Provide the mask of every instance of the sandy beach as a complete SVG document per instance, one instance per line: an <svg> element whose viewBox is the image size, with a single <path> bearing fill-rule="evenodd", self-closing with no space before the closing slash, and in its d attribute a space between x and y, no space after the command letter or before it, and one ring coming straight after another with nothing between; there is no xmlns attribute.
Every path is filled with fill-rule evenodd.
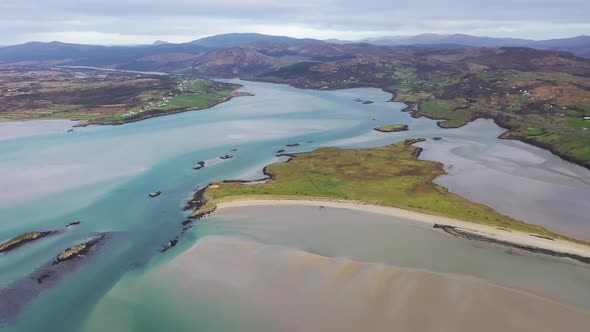
<svg viewBox="0 0 590 332"><path fill-rule="evenodd" d="M202 239L194 246L157 271L157 279L175 287L175 291L168 295L181 298L204 297L209 292L218 291L228 295L224 307L240 310L257 319L260 331L518 331L557 331L566 328L570 331L586 331L590 320L590 312L531 294L494 285L481 279L436 273L381 264L361 262L343 258L332 258L310 253L299 249L225 237L211 236Z"/></svg>
<svg viewBox="0 0 590 332"><path fill-rule="evenodd" d="M221 210L226 208L252 206L274 206L278 205L297 206L320 206L353 210L380 214L393 217L407 219L425 224L429 226L436 224L444 224L459 228L464 231L501 241L559 252L568 253L578 255L585 257L590 257L590 247L566 241L558 240L551 240L537 237L527 233L517 232L479 224L442 217L430 215L398 208L366 204L359 202L320 200L279 199L266 200L250 199L239 199L217 203L217 210Z"/></svg>

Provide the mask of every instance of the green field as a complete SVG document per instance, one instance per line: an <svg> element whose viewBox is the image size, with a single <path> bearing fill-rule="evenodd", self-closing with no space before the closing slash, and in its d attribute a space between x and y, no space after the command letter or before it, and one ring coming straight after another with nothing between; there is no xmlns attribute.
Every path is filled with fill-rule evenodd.
<svg viewBox="0 0 590 332"><path fill-rule="evenodd" d="M216 183L208 189L205 196L211 199L200 211L206 211L220 201L244 198L280 198L291 199L312 198L333 199L357 201L379 205L391 206L493 226L506 228L553 237L561 237L542 227L521 222L500 214L488 207L467 200L432 182L438 176L445 173L439 163L417 159L419 148L402 143L392 145L378 148L348 150L335 148L321 148L312 152L298 154L289 162L269 165L267 170L272 176L273 180L265 184L247 185L236 183Z"/></svg>
<svg viewBox="0 0 590 332"><path fill-rule="evenodd" d="M443 120L438 123L442 128L454 128L462 126L466 124L472 120L472 111L465 109L457 109L466 102L463 100L439 100L435 99L433 100L429 100L422 102L419 108L419 114L432 119Z"/></svg>
<svg viewBox="0 0 590 332"><path fill-rule="evenodd" d="M207 108L230 98L238 85L202 79L177 76L141 76L118 72L105 74L98 71L78 72L74 70L39 69L35 70L7 71L0 73L0 121L40 120L49 119L66 119L85 120L89 124L119 124L170 113Z"/></svg>
<svg viewBox="0 0 590 332"><path fill-rule="evenodd" d="M390 125L387 125L376 127L373 129L380 132L393 132L404 131L408 130L407 127L408 129L407 125L401 124L394 124Z"/></svg>
<svg viewBox="0 0 590 332"><path fill-rule="evenodd" d="M146 99L141 106L135 107L118 116L98 119L93 123L107 124L114 123L122 123L132 121L157 115L163 115L182 111L202 109L213 106L230 98L235 90L239 86L232 84L221 83L204 79L184 79L178 81L177 89L172 93L156 98Z"/></svg>

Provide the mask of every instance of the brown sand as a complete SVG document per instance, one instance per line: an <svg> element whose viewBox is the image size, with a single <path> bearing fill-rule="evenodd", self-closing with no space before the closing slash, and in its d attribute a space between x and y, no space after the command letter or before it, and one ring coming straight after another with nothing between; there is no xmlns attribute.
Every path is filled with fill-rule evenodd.
<svg viewBox="0 0 590 332"><path fill-rule="evenodd" d="M534 295L501 287L479 279L354 261L342 258L329 258L295 249L221 237L209 236L201 240L192 248L158 270L158 278L182 288L182 296L198 296L204 284L227 290L229 305L234 305L257 316L270 330L281 331L467 331L588 331L590 324L590 312Z"/></svg>

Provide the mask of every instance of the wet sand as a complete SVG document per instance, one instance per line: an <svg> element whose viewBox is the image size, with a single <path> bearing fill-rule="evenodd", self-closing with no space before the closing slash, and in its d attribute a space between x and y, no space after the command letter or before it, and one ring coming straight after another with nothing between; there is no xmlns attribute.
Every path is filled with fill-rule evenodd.
<svg viewBox="0 0 590 332"><path fill-rule="evenodd" d="M431 160L443 163L447 174L436 178L434 182L463 197L490 207L501 213L526 222L544 226L558 233L590 241L590 207L587 203L590 192L590 170L563 160L547 151L518 141L493 139L505 131L489 120L480 119L464 127L453 129L441 134L442 140L421 142L417 145L423 148L420 159Z"/></svg>
<svg viewBox="0 0 590 332"><path fill-rule="evenodd" d="M360 203L360 202L319 200L249 200L246 199L223 202L217 205L217 210L253 206L319 206L346 209L381 214L393 217L406 219L426 224L432 226L435 224L443 224L456 227L463 231L500 241L521 245L531 246L537 248L578 255L585 257L590 257L590 247L585 246L570 242L559 240L550 240L530 235L532 234L513 231L508 231L494 227L447 218L425 214L393 207L380 206Z"/></svg>
<svg viewBox="0 0 590 332"><path fill-rule="evenodd" d="M534 295L497 286L480 279L435 273L380 264L360 262L342 258L329 258L297 249L225 237L209 236L198 241L196 245L156 271L158 279L176 288L177 295L184 297L198 297L207 289L223 289L227 294L226 305L249 313L258 318L260 331L499 331L558 331L566 328L570 331L586 331L590 320L590 312Z"/></svg>

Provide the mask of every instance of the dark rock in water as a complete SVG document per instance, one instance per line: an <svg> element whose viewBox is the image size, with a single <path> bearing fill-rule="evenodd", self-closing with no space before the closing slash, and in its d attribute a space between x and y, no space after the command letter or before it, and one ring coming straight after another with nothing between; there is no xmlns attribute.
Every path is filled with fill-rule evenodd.
<svg viewBox="0 0 590 332"><path fill-rule="evenodd" d="M312 140L308 140L307 143L313 143L313 141Z"/></svg>
<svg viewBox="0 0 590 332"><path fill-rule="evenodd" d="M85 266L92 264L100 251L107 248L108 241L112 241L117 235L106 233L101 235L104 236L104 240L94 244L91 249L76 259L71 259L55 264L54 261L55 257L49 260L37 267L29 274L18 278L5 284L0 287L0 329L16 322L22 318L21 313L28 308L32 301L36 299L43 293L53 288L57 285L65 281L66 278ZM49 331L54 329L49 328L40 330ZM59 232L51 232L54 234L59 234ZM100 235L95 234L95 237Z"/></svg>
<svg viewBox="0 0 590 332"><path fill-rule="evenodd" d="M161 252L165 252L170 249L170 248L175 247L178 242L178 240L176 239L172 239L174 240L171 240L160 249Z"/></svg>
<svg viewBox="0 0 590 332"><path fill-rule="evenodd" d="M183 221L182 222L183 227L184 226L192 222L190 221L192 220L188 219Z"/></svg>
<svg viewBox="0 0 590 332"><path fill-rule="evenodd" d="M24 233L13 238L7 241L0 244L0 253L7 252L15 249L25 244L26 243L34 241L54 233L56 232L51 231L41 232L35 231L31 232Z"/></svg>
<svg viewBox="0 0 590 332"><path fill-rule="evenodd" d="M74 131L74 129L69 129L67 132L69 133Z"/></svg>
<svg viewBox="0 0 590 332"><path fill-rule="evenodd" d="M201 169L205 167L205 161L200 161L196 164L198 165L192 168L196 170L197 170Z"/></svg>
<svg viewBox="0 0 590 332"><path fill-rule="evenodd" d="M472 240L491 243L504 246L508 248L516 249L524 251L556 257L573 259L586 264L590 264L590 257L567 252L563 252L550 249L546 249L528 245L521 244L500 240L493 237L489 237L484 234L480 234L454 226L442 224L434 224L433 228L440 229L447 233L456 237ZM549 236L545 238L552 240ZM532 236L539 235L539 234L532 235Z"/></svg>
<svg viewBox="0 0 590 332"><path fill-rule="evenodd" d="M209 186L205 186L195 191L193 198L189 201L187 203L184 208L185 211L198 209L199 208L207 204L208 200L204 194Z"/></svg>
<svg viewBox="0 0 590 332"><path fill-rule="evenodd" d="M367 104L371 104L375 102L368 100L366 100L361 103L366 105Z"/></svg>
<svg viewBox="0 0 590 332"><path fill-rule="evenodd" d="M238 150L235 148L230 150L232 152L234 152Z"/></svg>
<svg viewBox="0 0 590 332"><path fill-rule="evenodd" d="M438 140L442 140L442 138L440 137L433 137L432 139L436 141Z"/></svg>
<svg viewBox="0 0 590 332"><path fill-rule="evenodd" d="M73 221L66 225L66 227L75 226L73 225L78 225L82 222L79 220L75 220L77 221Z"/></svg>
<svg viewBox="0 0 590 332"><path fill-rule="evenodd" d="M153 192L149 194L150 195L148 196L153 198L159 196L161 193L161 191L155 191L157 192Z"/></svg>
<svg viewBox="0 0 590 332"><path fill-rule="evenodd" d="M233 158L233 156L229 155L226 154L226 155L219 157L220 159L225 160Z"/></svg>
<svg viewBox="0 0 590 332"><path fill-rule="evenodd" d="M95 245L103 239L105 236L104 234L100 236L92 239L88 241L66 249L59 254L54 261L53 264L58 264L64 261L73 259L77 257L81 256L87 252Z"/></svg>
<svg viewBox="0 0 590 332"><path fill-rule="evenodd" d="M39 283L37 284L41 284L43 281L51 276L53 272L51 271L47 271L45 272L44 272L36 278L36 281Z"/></svg>
<svg viewBox="0 0 590 332"><path fill-rule="evenodd" d="M285 146L290 147L295 147L301 145L298 143L290 143L292 144L288 144Z"/></svg>
<svg viewBox="0 0 590 332"><path fill-rule="evenodd" d="M376 119L374 118L371 120L376 121Z"/></svg>
<svg viewBox="0 0 590 332"><path fill-rule="evenodd" d="M282 149L280 150L279 150L276 152L277 154L285 152L285 151L286 150Z"/></svg>

